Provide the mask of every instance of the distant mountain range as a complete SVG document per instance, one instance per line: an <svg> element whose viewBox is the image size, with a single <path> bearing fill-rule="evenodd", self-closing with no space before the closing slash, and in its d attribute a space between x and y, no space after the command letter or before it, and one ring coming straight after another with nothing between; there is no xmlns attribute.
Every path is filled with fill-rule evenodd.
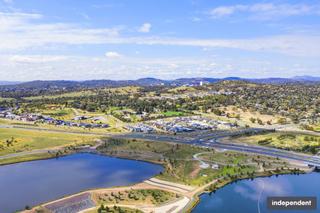
<svg viewBox="0 0 320 213"><path fill-rule="evenodd" d="M15 85L20 83L22 82L10 81L0 81L0 85Z"/></svg>
<svg viewBox="0 0 320 213"><path fill-rule="evenodd" d="M138 86L155 86L164 85L171 86L194 85L200 85L201 83L205 84L218 82L224 80L236 81L237 80L246 81L255 83L274 84L302 83L320 83L320 77L306 76L297 76L292 78L271 78L253 79L236 77L218 78L181 78L173 80L164 80L153 78L143 78L136 80L98 80L76 81L54 80L56 81L42 81L18 82L0 81L0 89L35 89L64 88L68 89L85 88L110 87L127 86L137 85Z"/></svg>

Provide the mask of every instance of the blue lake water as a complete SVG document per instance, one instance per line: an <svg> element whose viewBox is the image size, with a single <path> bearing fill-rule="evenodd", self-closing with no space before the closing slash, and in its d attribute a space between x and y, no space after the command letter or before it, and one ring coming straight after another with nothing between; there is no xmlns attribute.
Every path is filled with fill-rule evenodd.
<svg viewBox="0 0 320 213"><path fill-rule="evenodd" d="M209 195L210 194L202 194L200 202L192 212L195 213L266 213L305 213L306 211L272 211L267 209L266 202L267 196L317 196L318 204L320 198L320 173L309 173L311 174L299 175L289 175L275 176L263 178L257 178L253 180L243 180L226 186ZM318 209L314 211L307 211L311 213L320 212L319 204Z"/></svg>
<svg viewBox="0 0 320 213"><path fill-rule="evenodd" d="M10 165L0 166L0 213L10 213L20 209L24 209L26 205L33 206L48 201L53 200L71 194L93 188L117 186L122 186L140 182L153 176L162 171L162 167L159 165L138 161L115 158L91 154L76 154L68 156L54 159L44 160L20 163Z"/></svg>

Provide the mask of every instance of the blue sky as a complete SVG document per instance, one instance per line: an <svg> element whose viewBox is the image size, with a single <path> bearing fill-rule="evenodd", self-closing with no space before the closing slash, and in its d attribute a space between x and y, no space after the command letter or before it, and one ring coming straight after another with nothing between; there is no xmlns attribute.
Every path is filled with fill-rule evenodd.
<svg viewBox="0 0 320 213"><path fill-rule="evenodd" d="M235 76L256 78L273 77L290 77L298 75L309 75L320 76L320 4L319 0L297 1L249 1L197 0L164 0L158 1L140 0L0 0L0 70L1 80L59 80L64 79L75 80L98 79L135 79L145 77L155 77L165 79L171 79L185 77L220 77Z"/></svg>

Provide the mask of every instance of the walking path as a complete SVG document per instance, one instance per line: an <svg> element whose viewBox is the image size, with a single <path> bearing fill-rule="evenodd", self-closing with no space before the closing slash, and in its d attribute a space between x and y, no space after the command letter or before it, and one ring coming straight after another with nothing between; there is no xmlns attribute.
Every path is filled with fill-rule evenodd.
<svg viewBox="0 0 320 213"><path fill-rule="evenodd" d="M152 178L142 183L131 186L120 187L101 189L91 190L83 192L63 198L43 204L42 206L52 209L57 210L57 212L62 212L66 210L70 213L84 213L90 210L94 210L96 208L88 204L92 203L92 195L95 193L118 192L119 191L138 189L155 189L171 191L171 192L179 194L181 197L158 206L155 206L151 204L116 204L117 206L138 209L146 213L177 213L182 211L190 202L195 191L195 187L188 186L180 184L161 180L154 178ZM28 211L24 211L24 213L33 213L36 211L30 210ZM114 203L107 206L113 207ZM71 211L74 209L76 211Z"/></svg>
<svg viewBox="0 0 320 213"><path fill-rule="evenodd" d="M150 185L158 186L159 187L168 189L173 190L180 193L187 193L195 189L194 188L194 187L184 185L176 183L160 180L155 178L151 178L151 179L144 181L146 183Z"/></svg>

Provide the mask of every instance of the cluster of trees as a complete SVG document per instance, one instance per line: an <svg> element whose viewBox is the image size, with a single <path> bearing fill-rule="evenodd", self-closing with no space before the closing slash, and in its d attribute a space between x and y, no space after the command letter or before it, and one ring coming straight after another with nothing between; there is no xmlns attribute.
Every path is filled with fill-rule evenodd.
<svg viewBox="0 0 320 213"><path fill-rule="evenodd" d="M13 146L17 141L14 137L9 138L11 139L6 139L5 141L1 143L1 140L0 143L0 150L3 150L7 147Z"/></svg>
<svg viewBox="0 0 320 213"><path fill-rule="evenodd" d="M248 110L258 111L263 114L268 114L272 115L277 114L288 117L295 122L299 122L300 119L306 119L312 122L318 122L320 115L320 86L317 84L312 85L304 84L284 84L280 85L266 84L255 84L238 81L226 81L208 86L208 88L217 91L227 91L229 95L223 95L223 94L205 98L204 109L213 109L217 107L221 107L231 105L236 106L244 110Z"/></svg>
<svg viewBox="0 0 320 213"><path fill-rule="evenodd" d="M218 108L229 106L234 106L246 110L258 111L263 114L268 114L272 115L277 114L289 118L294 122L298 123L302 119L312 123L320 122L320 84L311 85L305 84L283 84L279 85L267 84L256 84L240 81L223 81L218 83L206 85L205 89L208 91L214 91L216 92L205 96L196 96L173 99L167 98L153 98L148 95L152 92L161 97L161 92L164 92L170 88L147 87L131 93L117 93L104 89L95 89L91 95L87 95L71 97L59 97L50 99L46 98L29 101L22 98L24 93L15 93L2 91L2 97L12 97L16 99L12 100L4 100L0 105L11 106L17 104L26 106L26 108L38 107L42 107L46 104L58 104L89 111L99 111L104 112L113 107L132 109L139 114L143 112L149 113L171 111L189 111L196 110L211 111L219 115L225 114ZM252 117L251 121L263 124L262 120ZM51 94L61 93L62 90L56 91L52 89ZM44 93L51 93L47 89ZM287 122L286 120L281 122Z"/></svg>
<svg viewBox="0 0 320 213"><path fill-rule="evenodd" d="M118 204L122 201L144 201L147 199L154 203L155 204L160 204L167 201L172 197L175 195L172 193L160 190L154 189L140 189L138 190L128 190L116 192L107 193L99 195L99 200L103 202L116 203Z"/></svg>
<svg viewBox="0 0 320 213"><path fill-rule="evenodd" d="M98 209L98 213L140 213L142 212L138 210L134 210L126 208L119 207L117 206L109 207L102 204L101 205Z"/></svg>

